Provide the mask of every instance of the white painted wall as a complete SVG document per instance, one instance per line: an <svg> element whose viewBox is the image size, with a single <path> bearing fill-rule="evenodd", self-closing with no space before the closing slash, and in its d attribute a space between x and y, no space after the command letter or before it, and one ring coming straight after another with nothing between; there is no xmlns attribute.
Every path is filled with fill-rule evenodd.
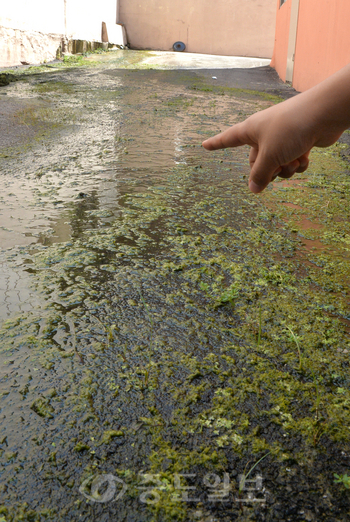
<svg viewBox="0 0 350 522"><path fill-rule="evenodd" d="M101 28L102 22L116 23L117 9L117 4L115 0L17 0L2 2L0 13L0 26L15 29L33 31L44 33L66 34L70 37L94 41L101 41ZM66 5L66 29L65 26L65 3Z"/></svg>
<svg viewBox="0 0 350 522"><path fill-rule="evenodd" d="M49 33L64 34L64 0L14 0L10 1L5 1L1 2L0 15L0 26L15 29L31 31L35 31L43 33Z"/></svg>
<svg viewBox="0 0 350 522"><path fill-rule="evenodd" d="M73 39L79 39L93 41L101 41L102 22L115 24L117 16L117 0L8 0L1 1L0 14L0 68L18 64L22 61L33 63L39 63L44 60L49 61L55 58L57 49L63 36Z"/></svg>
<svg viewBox="0 0 350 522"><path fill-rule="evenodd" d="M67 34L75 39L82 39L92 41L101 41L101 32L102 22L111 23L116 23L117 9L116 0L67 0ZM54 0L57 1L64 1L62 0Z"/></svg>

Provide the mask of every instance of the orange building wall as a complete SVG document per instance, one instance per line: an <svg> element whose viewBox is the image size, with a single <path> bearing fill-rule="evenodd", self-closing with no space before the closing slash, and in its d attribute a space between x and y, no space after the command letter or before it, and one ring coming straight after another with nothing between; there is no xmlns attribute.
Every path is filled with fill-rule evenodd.
<svg viewBox="0 0 350 522"><path fill-rule="evenodd" d="M300 0L297 36L293 77L293 85L296 90L303 91L315 85L335 72L350 62L350 0Z"/></svg>
<svg viewBox="0 0 350 522"><path fill-rule="evenodd" d="M292 86L299 91L304 91L320 82L350 62L350 0L299 0L299 9L295 50ZM288 0L280 7L280 0L277 0L276 32L274 49L271 66L275 68L281 79L285 82L290 32L291 7L294 0Z"/></svg>
<svg viewBox="0 0 350 522"><path fill-rule="evenodd" d="M271 66L275 68L281 79L285 82L286 75L287 55L288 47L289 33L291 10L291 0L289 0L280 7L280 0L277 0L277 13L276 18L275 41L273 54L271 62Z"/></svg>

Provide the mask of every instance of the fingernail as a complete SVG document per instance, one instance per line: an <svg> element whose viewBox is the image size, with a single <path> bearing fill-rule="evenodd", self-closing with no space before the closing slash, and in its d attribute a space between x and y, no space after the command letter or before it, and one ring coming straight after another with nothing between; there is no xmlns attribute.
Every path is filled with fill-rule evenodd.
<svg viewBox="0 0 350 522"><path fill-rule="evenodd" d="M261 192L262 190L263 189L254 182L255 181L250 181L249 184L249 188L251 191L252 192L256 194Z"/></svg>

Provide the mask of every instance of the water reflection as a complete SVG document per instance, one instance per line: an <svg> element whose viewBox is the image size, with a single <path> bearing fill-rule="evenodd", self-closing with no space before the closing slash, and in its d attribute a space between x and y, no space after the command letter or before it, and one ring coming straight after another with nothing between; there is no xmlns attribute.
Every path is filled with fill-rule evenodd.
<svg viewBox="0 0 350 522"><path fill-rule="evenodd" d="M196 91L186 89L177 71L145 71L87 70L56 71L44 77L34 76L25 83L19 82L10 86L13 104L17 98L21 111L26 100L41 99L45 106L45 113L32 109L29 116L36 121L44 120L48 130L38 140L7 159L1 166L3 193L0 203L0 240L2 248L33 247L37 244L47 247L53 244L80 237L89 230L110 226L120 214L125 194L135 191L145 191L153 184L166 179L173 168L180 165L198 166L206 154L199 145L202 139L210 120L226 121L228 107L233 122L235 118L235 108L247 102L220 99L213 103ZM20 276L17 269L11 272L11 262L3 267L3 306L0 319L23 310L28 297L30 277L24 272ZM230 160L230 156L224 155L225 160ZM20 286L24 292L17 293Z"/></svg>

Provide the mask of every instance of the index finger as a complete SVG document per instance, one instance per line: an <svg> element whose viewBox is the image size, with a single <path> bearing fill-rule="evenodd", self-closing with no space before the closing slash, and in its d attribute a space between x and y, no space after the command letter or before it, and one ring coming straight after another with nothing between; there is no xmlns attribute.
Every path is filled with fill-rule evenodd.
<svg viewBox="0 0 350 522"><path fill-rule="evenodd" d="M231 147L236 147L241 146L247 144L252 146L256 144L249 138L249 137L245 131L245 126L241 123L239 123L219 134L204 141L202 144L203 147L208 150L214 150L226 148Z"/></svg>

